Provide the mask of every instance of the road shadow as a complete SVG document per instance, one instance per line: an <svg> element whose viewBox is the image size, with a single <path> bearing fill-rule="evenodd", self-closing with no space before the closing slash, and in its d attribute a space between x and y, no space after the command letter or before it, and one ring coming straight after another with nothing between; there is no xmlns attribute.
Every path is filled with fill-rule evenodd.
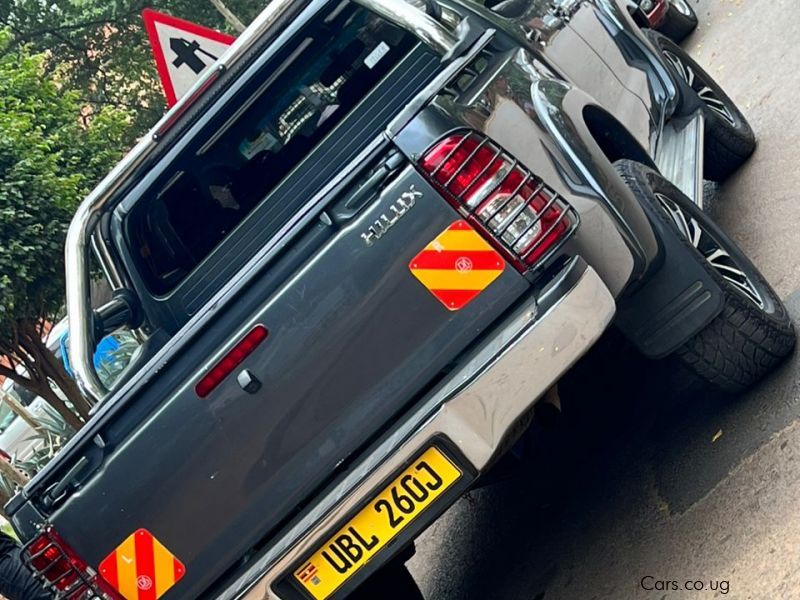
<svg viewBox="0 0 800 600"><path fill-rule="evenodd" d="M560 386L563 408L562 420L553 428L534 425L524 440L523 458L500 463L490 484L471 493L450 510L445 521L435 524L432 538L441 540L435 553L439 564L423 586L429 600L546 600L556 580L568 586L557 573L577 573L580 540L601 522L613 529L628 518L629 508L619 504L631 485L646 489L640 495L657 505L657 510L668 515L681 514L712 491L735 467L800 416L797 356L791 358L761 385L739 398L675 387L672 367L667 363L650 361L637 354L618 334L611 332L576 366ZM787 306L796 323L800 320L800 291L787 298ZM625 597L608 582L598 582L598 597Z"/></svg>

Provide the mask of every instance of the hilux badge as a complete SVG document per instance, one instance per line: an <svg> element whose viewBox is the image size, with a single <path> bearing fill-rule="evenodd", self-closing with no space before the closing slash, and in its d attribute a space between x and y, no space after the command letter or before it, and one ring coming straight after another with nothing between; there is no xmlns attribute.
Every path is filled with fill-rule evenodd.
<svg viewBox="0 0 800 600"><path fill-rule="evenodd" d="M386 213L381 214L379 218L370 226L366 232L361 234L361 238L363 239L367 246L372 246L375 242L386 234L390 228L412 208L414 207L416 200L422 197L423 193L415 189L414 185L411 185L409 189L401 194L400 198L391 205Z"/></svg>

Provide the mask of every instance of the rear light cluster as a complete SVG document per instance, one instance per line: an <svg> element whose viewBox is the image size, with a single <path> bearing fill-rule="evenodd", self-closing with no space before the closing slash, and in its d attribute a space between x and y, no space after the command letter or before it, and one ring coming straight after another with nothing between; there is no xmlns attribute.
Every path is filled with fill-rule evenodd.
<svg viewBox="0 0 800 600"><path fill-rule="evenodd" d="M420 160L419 166L436 187L443 191L448 200L521 271L526 271L567 238L578 223L577 213L563 199L517 161L488 138L477 133L466 131L451 135L435 144Z"/></svg>
<svg viewBox="0 0 800 600"><path fill-rule="evenodd" d="M97 598L107 600L120 600L119 596L81 559L74 552L50 526L44 532L27 544L23 551L23 559L35 574L46 583L59 599L68 600L88 600Z"/></svg>

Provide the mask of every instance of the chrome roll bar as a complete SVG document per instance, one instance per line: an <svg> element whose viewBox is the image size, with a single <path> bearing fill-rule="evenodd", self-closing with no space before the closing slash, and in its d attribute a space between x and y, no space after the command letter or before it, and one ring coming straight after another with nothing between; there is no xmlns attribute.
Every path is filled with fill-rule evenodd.
<svg viewBox="0 0 800 600"><path fill-rule="evenodd" d="M66 290L69 336L69 360L79 388L91 403L98 403L109 393L94 368L94 354L96 346L94 331L94 314L91 303L90 269L89 265L91 245L102 246L103 242L98 236L93 239L94 231L101 217L109 208L110 200L157 147L161 132L177 119L220 72L233 64L250 50L255 44L299 0L273 0L217 62L216 68L208 70L192 88L109 174L81 204L72 220L67 237L65 251L66 275ZM457 38L441 24L427 14L402 0L353 0L358 4L407 30L444 57L448 57L457 45ZM99 248L100 259L107 273L109 256L107 248ZM111 284L116 287L123 281L118 273L111 271Z"/></svg>
<svg viewBox="0 0 800 600"><path fill-rule="evenodd" d="M99 402L108 392L100 380L94 368L94 352L96 346L94 336L94 316L91 304L91 290L89 260L93 233L109 199L114 193L150 153L154 144L151 137L139 143L127 157L117 165L93 192L82 202L72 220L67 236L65 248L66 282L66 291L69 337L69 361L78 386L91 403Z"/></svg>
<svg viewBox="0 0 800 600"><path fill-rule="evenodd" d="M378 15L412 33L424 43L443 56L448 57L455 47L458 41L456 37L441 24L423 11L402 0L353 0L358 4Z"/></svg>

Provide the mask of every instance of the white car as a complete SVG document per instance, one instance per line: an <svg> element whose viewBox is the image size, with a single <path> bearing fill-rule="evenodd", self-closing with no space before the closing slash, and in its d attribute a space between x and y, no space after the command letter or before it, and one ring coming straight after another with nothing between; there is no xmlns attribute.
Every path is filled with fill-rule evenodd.
<svg viewBox="0 0 800 600"><path fill-rule="evenodd" d="M13 459L16 463L29 461L39 449L47 444L47 435L40 435L24 420L15 413L6 401L9 396L24 406L36 421L45 423L49 422L63 424L62 418L44 399L35 395L14 381L7 379L0 388L0 455ZM124 370L139 345L129 332L119 332L109 336L109 346L96 358L96 362L106 367L98 370L106 385L111 387ZM67 331L66 320L62 320L50 331L47 341L48 348L62 363ZM66 401L60 390L55 389L56 393ZM69 365L65 362L65 366L69 370Z"/></svg>

